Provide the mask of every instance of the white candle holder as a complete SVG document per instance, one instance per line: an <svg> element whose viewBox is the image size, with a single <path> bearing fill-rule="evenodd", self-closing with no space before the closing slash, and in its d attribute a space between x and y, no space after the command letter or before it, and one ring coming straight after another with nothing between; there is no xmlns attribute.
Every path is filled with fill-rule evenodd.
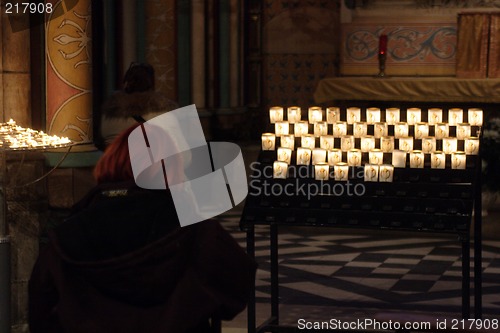
<svg viewBox="0 0 500 333"><path fill-rule="evenodd" d="M384 164L379 167L379 181L382 182L393 182L394 172L394 165Z"/></svg>
<svg viewBox="0 0 500 333"><path fill-rule="evenodd" d="M346 109L347 115L347 124L351 125L355 123L361 121L361 109L356 107L350 107Z"/></svg>
<svg viewBox="0 0 500 333"><path fill-rule="evenodd" d="M358 149L352 149L347 152L347 157L348 165L351 166L361 166L362 159L362 155L360 150Z"/></svg>
<svg viewBox="0 0 500 333"><path fill-rule="evenodd" d="M353 124L353 133L355 138L360 138L367 135L368 129L367 123L363 122L355 122L357 123Z"/></svg>
<svg viewBox="0 0 500 333"><path fill-rule="evenodd" d="M446 165L446 159L445 155L443 151L436 151L432 153L431 154L431 168L436 169L445 169Z"/></svg>
<svg viewBox="0 0 500 333"><path fill-rule="evenodd" d="M436 138L434 137L425 137L423 138L422 139L422 150L425 154L429 154L435 151L436 151Z"/></svg>
<svg viewBox="0 0 500 333"><path fill-rule="evenodd" d="M342 121L338 121L334 124L333 125L333 130L332 132L334 137L338 137L339 138L343 136L347 135L347 122Z"/></svg>
<svg viewBox="0 0 500 333"><path fill-rule="evenodd" d="M301 137L304 135L308 134L308 130L309 124L307 121L299 121L294 124L294 135L297 137Z"/></svg>
<svg viewBox="0 0 500 333"><path fill-rule="evenodd" d="M296 164L299 165L309 165L311 160L311 149L307 148L300 147L298 148L297 149L297 159Z"/></svg>
<svg viewBox="0 0 500 333"><path fill-rule="evenodd" d="M312 150L312 164L315 165L319 163L326 163L327 153L328 152L324 149L320 148L316 148Z"/></svg>
<svg viewBox="0 0 500 333"><path fill-rule="evenodd" d="M264 133L261 135L262 149L267 151L271 150L275 150L275 141L276 139L275 134L271 133Z"/></svg>
<svg viewBox="0 0 500 333"><path fill-rule="evenodd" d="M277 160L280 161L290 164L291 163L291 159L292 151L290 148L279 147L277 151Z"/></svg>
<svg viewBox="0 0 500 333"><path fill-rule="evenodd" d="M317 106L312 106L314 107L309 107L308 112L308 117L309 123L315 124L314 123L323 121L323 112L322 108Z"/></svg>
<svg viewBox="0 0 500 333"><path fill-rule="evenodd" d="M313 135L309 134L306 134L301 137L301 147L312 149L316 148L315 147L315 138Z"/></svg>
<svg viewBox="0 0 500 333"><path fill-rule="evenodd" d="M463 109L457 108L452 108L448 110L448 124L451 126L455 126L458 124L463 122Z"/></svg>
<svg viewBox="0 0 500 333"><path fill-rule="evenodd" d="M380 165L383 164L383 151L379 149L373 149L373 150L369 152L369 163L372 164Z"/></svg>
<svg viewBox="0 0 500 333"><path fill-rule="evenodd" d="M376 122L374 126L374 137L378 139L379 139L384 136L387 136L388 134L388 126L386 122Z"/></svg>
<svg viewBox="0 0 500 333"><path fill-rule="evenodd" d="M323 135L327 135L328 133L328 126L326 121L320 121L315 123L314 124L314 136L319 137Z"/></svg>
<svg viewBox="0 0 500 333"><path fill-rule="evenodd" d="M472 109L468 109L468 123L473 126L482 126L483 124L483 110L478 108L470 108Z"/></svg>
<svg viewBox="0 0 500 333"><path fill-rule="evenodd" d="M288 135L289 133L289 123L286 121L276 121L275 124L275 133L277 137L279 137L283 135Z"/></svg>
<svg viewBox="0 0 500 333"><path fill-rule="evenodd" d="M456 136L458 140L466 140L464 139L471 136L471 125L468 123L461 123L457 124Z"/></svg>
<svg viewBox="0 0 500 333"><path fill-rule="evenodd" d="M333 149L334 147L334 139L333 135L324 135L320 137L320 148L322 148L328 150Z"/></svg>
<svg viewBox="0 0 500 333"><path fill-rule="evenodd" d="M349 169L349 165L348 167L347 163L340 162L335 165L334 166L334 176L336 181L347 181L348 179Z"/></svg>
<svg viewBox="0 0 500 333"><path fill-rule="evenodd" d="M292 106L287 109L287 119L290 124L294 124L300 121L301 121L301 108L298 106Z"/></svg>
<svg viewBox="0 0 500 333"><path fill-rule="evenodd" d="M424 154L422 151L418 150L413 150L415 151L410 152L410 168L423 168L424 166Z"/></svg>
<svg viewBox="0 0 500 333"><path fill-rule="evenodd" d="M389 153L393 151L394 149L394 137L392 136L385 136L380 138L380 147L383 152Z"/></svg>
<svg viewBox="0 0 500 333"><path fill-rule="evenodd" d="M436 139L441 140L444 138L449 136L449 127L448 123L439 123L435 125L435 135Z"/></svg>
<svg viewBox="0 0 500 333"><path fill-rule="evenodd" d="M395 138L400 139L398 138L404 137L408 137L409 133L409 127L408 123L404 122L397 122L395 125L394 134Z"/></svg>
<svg viewBox="0 0 500 333"><path fill-rule="evenodd" d="M341 137L341 148L344 152L354 148L355 146L355 140L354 136L346 136L348 135Z"/></svg>
<svg viewBox="0 0 500 333"><path fill-rule="evenodd" d="M364 168L364 181L369 182L377 182L378 180L379 169L379 165L370 164L366 164Z"/></svg>
<svg viewBox="0 0 500 333"><path fill-rule="evenodd" d="M398 149L401 150L408 152L412 151L413 149L414 139L411 137L402 137L398 139Z"/></svg>
<svg viewBox="0 0 500 333"><path fill-rule="evenodd" d="M329 176L329 165L326 163L319 163L314 166L315 172L315 180L321 180L319 181L328 180Z"/></svg>
<svg viewBox="0 0 500 333"><path fill-rule="evenodd" d="M332 166L338 163L342 162L342 152L340 149L336 148L328 151L328 164Z"/></svg>
<svg viewBox="0 0 500 333"><path fill-rule="evenodd" d="M443 121L443 112L441 108L430 108L428 111L428 121L429 125L433 126L439 123L442 123Z"/></svg>
<svg viewBox="0 0 500 333"><path fill-rule="evenodd" d="M420 122L415 125L415 131L414 133L415 139L421 139L424 137L429 136L429 126L428 124L423 122Z"/></svg>
<svg viewBox="0 0 500 333"><path fill-rule="evenodd" d="M282 135L280 138L280 146L285 148L289 148L292 150L294 150L295 144L295 137L293 134L289 134L287 135Z"/></svg>
<svg viewBox="0 0 500 333"><path fill-rule="evenodd" d="M282 161L275 161L273 164L273 178L280 179L286 179L287 177L288 168L288 164Z"/></svg>
<svg viewBox="0 0 500 333"><path fill-rule="evenodd" d="M388 124L389 125L394 125L399 122L400 122L400 109L398 108L390 108L386 109L386 121Z"/></svg>
<svg viewBox="0 0 500 333"><path fill-rule="evenodd" d="M462 169L460 170L466 169L466 156L465 152L461 151L456 151L458 152L453 152L452 155L451 159L452 169Z"/></svg>
<svg viewBox="0 0 500 333"><path fill-rule="evenodd" d="M453 137L447 137L443 138L443 145L442 149L445 154L451 154L457 150L458 145L457 138Z"/></svg>
<svg viewBox="0 0 500 333"><path fill-rule="evenodd" d="M392 165L397 168L406 168L406 160L407 152L402 150L394 150L392 153Z"/></svg>
<svg viewBox="0 0 500 333"><path fill-rule="evenodd" d="M419 122L421 122L421 109L419 108L408 108L407 111L407 123L410 125L414 125Z"/></svg>
<svg viewBox="0 0 500 333"><path fill-rule="evenodd" d="M379 108L371 107L366 109L366 120L367 124L374 124L381 121L381 112Z"/></svg>
<svg viewBox="0 0 500 333"><path fill-rule="evenodd" d="M326 115L327 123L330 124L334 124L338 121L340 121L340 108L338 107L327 107L326 111Z"/></svg>
<svg viewBox="0 0 500 333"><path fill-rule="evenodd" d="M365 136L361 138L361 151L364 152L368 152L374 149L375 149L375 137L373 136Z"/></svg>
<svg viewBox="0 0 500 333"><path fill-rule="evenodd" d="M478 137L469 137L465 139L465 151L467 155L477 155L479 152L479 148L480 142Z"/></svg>
<svg viewBox="0 0 500 333"><path fill-rule="evenodd" d="M283 121L283 108L279 106L274 106L269 109L270 122L273 124L279 121Z"/></svg>

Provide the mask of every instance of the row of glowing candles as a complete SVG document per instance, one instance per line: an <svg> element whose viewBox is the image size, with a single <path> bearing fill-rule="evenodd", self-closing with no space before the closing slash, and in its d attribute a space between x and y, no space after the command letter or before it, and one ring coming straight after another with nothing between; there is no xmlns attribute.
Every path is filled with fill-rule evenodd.
<svg viewBox="0 0 500 333"><path fill-rule="evenodd" d="M18 125L11 119L5 123L0 123L0 144L2 147L15 150L16 149L42 148L63 146L72 143L67 137L52 136L47 134L42 131L38 131L30 128L25 128Z"/></svg>

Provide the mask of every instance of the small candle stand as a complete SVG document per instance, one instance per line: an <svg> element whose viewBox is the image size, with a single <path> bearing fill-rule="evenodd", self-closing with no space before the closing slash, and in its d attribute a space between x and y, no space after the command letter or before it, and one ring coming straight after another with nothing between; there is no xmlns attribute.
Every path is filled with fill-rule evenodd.
<svg viewBox="0 0 500 333"><path fill-rule="evenodd" d="M379 66L379 72L377 76L380 77L386 77L385 71L385 67L387 56L387 34L386 36L385 34L380 36L379 41L379 50L378 54Z"/></svg>

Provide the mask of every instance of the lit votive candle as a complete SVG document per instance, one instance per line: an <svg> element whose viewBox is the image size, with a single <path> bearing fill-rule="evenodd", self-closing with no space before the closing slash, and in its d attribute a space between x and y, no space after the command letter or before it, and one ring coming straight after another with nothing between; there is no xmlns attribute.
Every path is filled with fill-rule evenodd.
<svg viewBox="0 0 500 333"><path fill-rule="evenodd" d="M351 125L357 122L361 121L361 109L356 107L350 107L346 109L347 115L347 123Z"/></svg>
<svg viewBox="0 0 500 333"><path fill-rule="evenodd" d="M299 165L308 165L310 164L311 156L311 149L307 148L306 148L301 147L297 148L297 159L296 164Z"/></svg>
<svg viewBox="0 0 500 333"><path fill-rule="evenodd" d="M294 149L295 143L295 138L293 134L289 134L287 135L282 135L280 138L280 146L285 148L289 148L292 150Z"/></svg>
<svg viewBox="0 0 500 333"><path fill-rule="evenodd" d="M334 166L334 174L335 180L340 181L346 181L348 180L349 166L346 164L348 163L340 162L335 165Z"/></svg>
<svg viewBox="0 0 500 333"><path fill-rule="evenodd" d="M343 121L338 121L334 124L333 125L333 133L334 137L341 137L347 135L347 123Z"/></svg>
<svg viewBox="0 0 500 333"><path fill-rule="evenodd" d="M362 158L361 151L358 149L352 149L347 152L347 158L349 167L350 166L361 166Z"/></svg>
<svg viewBox="0 0 500 333"><path fill-rule="evenodd" d="M312 164L315 165L319 163L324 163L326 162L327 152L325 149L320 148L316 148L312 150Z"/></svg>
<svg viewBox="0 0 500 333"><path fill-rule="evenodd" d="M415 130L414 135L416 139L421 139L429 135L429 128L428 124L423 122L420 122L415 125Z"/></svg>
<svg viewBox="0 0 500 333"><path fill-rule="evenodd" d="M400 122L400 109L398 108L390 108L386 109L386 121L388 124L389 125L394 125L399 122Z"/></svg>
<svg viewBox="0 0 500 333"><path fill-rule="evenodd" d="M328 150L333 149L334 147L334 139L333 135L324 135L320 137L320 148L322 148Z"/></svg>
<svg viewBox="0 0 500 333"><path fill-rule="evenodd" d="M473 126L482 126L483 124L483 110L478 108L471 108L469 109L468 110L468 123L472 125Z"/></svg>
<svg viewBox="0 0 500 333"><path fill-rule="evenodd" d="M414 125L419 122L421 122L421 109L419 108L408 108L407 111L407 123L410 125Z"/></svg>
<svg viewBox="0 0 500 333"><path fill-rule="evenodd" d="M450 126L455 126L458 124L463 122L463 109L459 108L452 108L448 110L448 122Z"/></svg>
<svg viewBox="0 0 500 333"><path fill-rule="evenodd" d="M378 181L379 165L369 164L365 164L364 171L364 180L368 182L376 182Z"/></svg>
<svg viewBox="0 0 500 333"><path fill-rule="evenodd" d="M327 123L329 124L333 124L340 120L340 108L338 107L327 107L326 111L326 115Z"/></svg>
<svg viewBox="0 0 500 333"><path fill-rule="evenodd" d="M410 167L413 168L423 168L424 166L424 154L422 151L418 150L413 150L415 151L410 152Z"/></svg>
<svg viewBox="0 0 500 333"><path fill-rule="evenodd" d="M381 121L381 112L379 108L371 107L366 109L366 122L369 124L374 124Z"/></svg>
<svg viewBox="0 0 500 333"><path fill-rule="evenodd" d="M346 136L348 135L341 137L341 147L342 151L347 151L354 148L355 146L355 141L354 136Z"/></svg>
<svg viewBox="0 0 500 333"><path fill-rule="evenodd" d="M398 122L395 124L395 128L394 133L395 138L408 137L409 133L409 127L408 123L404 122Z"/></svg>
<svg viewBox="0 0 500 333"><path fill-rule="evenodd" d="M275 161L273 164L273 178L283 179L287 179L288 164L282 161Z"/></svg>
<svg viewBox="0 0 500 333"><path fill-rule="evenodd" d="M328 127L327 122L323 121L319 121L319 122L314 123L314 136L319 137L323 135L327 135L328 133Z"/></svg>
<svg viewBox="0 0 500 333"><path fill-rule="evenodd" d="M301 120L301 108L297 106L292 106L287 109L287 119L289 123L296 123Z"/></svg>
<svg viewBox="0 0 500 333"><path fill-rule="evenodd" d="M279 121L283 121L283 108L279 106L272 106L269 111L270 121L271 123L275 123Z"/></svg>
<svg viewBox="0 0 500 333"><path fill-rule="evenodd" d="M393 182L394 169L394 165L384 164L379 167L379 181L382 182Z"/></svg>
<svg viewBox="0 0 500 333"><path fill-rule="evenodd" d="M406 151L400 150L394 150L392 153L392 165L397 168L405 168L406 166L406 155L407 155Z"/></svg>
<svg viewBox="0 0 500 333"><path fill-rule="evenodd" d="M435 135L436 139L441 140L445 137L448 137L449 135L449 127L448 123L439 123L435 125Z"/></svg>
<svg viewBox="0 0 500 333"><path fill-rule="evenodd" d="M365 136L361 138L361 151L364 152L368 152L374 149L375 149L375 137L373 136Z"/></svg>
<svg viewBox="0 0 500 333"><path fill-rule="evenodd" d="M275 150L275 135L272 133L263 133L261 137L262 143L262 150Z"/></svg>
<svg viewBox="0 0 500 333"><path fill-rule="evenodd" d="M286 121L276 121L275 124L275 132L276 136L288 135L289 133L289 123Z"/></svg>
<svg viewBox="0 0 500 333"><path fill-rule="evenodd" d="M294 124L294 134L296 137L300 137L306 134L308 134L308 130L309 124L307 121L299 121Z"/></svg>
<svg viewBox="0 0 500 333"><path fill-rule="evenodd" d="M429 154L435 151L436 149L436 138L434 137L425 137L423 138L422 139L422 150L425 154Z"/></svg>
<svg viewBox="0 0 500 333"><path fill-rule="evenodd" d="M328 151L328 164L333 166L334 165L340 162L342 162L342 152L340 149L336 148Z"/></svg>
<svg viewBox="0 0 500 333"><path fill-rule="evenodd" d="M413 151L413 144L414 142L412 137L402 137L400 138L399 139L399 144L398 146L399 150L404 150L402 151L410 152L412 149Z"/></svg>
<svg viewBox="0 0 500 333"><path fill-rule="evenodd" d="M309 134L304 134L306 135L302 135L301 140L301 147L312 149L316 148L315 147L315 138L313 135Z"/></svg>
<svg viewBox="0 0 500 333"><path fill-rule="evenodd" d="M380 138L380 147L383 152L392 152L394 149L394 137L392 136L385 136Z"/></svg>
<svg viewBox="0 0 500 333"><path fill-rule="evenodd" d="M446 160L444 152L440 151L436 151L432 153L431 154L431 168L438 169L444 169L446 165Z"/></svg>
<svg viewBox="0 0 500 333"><path fill-rule="evenodd" d="M471 155L477 155L479 152L479 138L477 137L469 137L465 139L465 150L466 154Z"/></svg>
<svg viewBox="0 0 500 333"><path fill-rule="evenodd" d="M429 125L433 125L432 126L437 124L443 122L442 117L442 109L440 108L430 108L428 111L428 121Z"/></svg>
<svg viewBox="0 0 500 333"><path fill-rule="evenodd" d="M357 122L353 124L353 133L355 138L360 138L367 135L367 123L363 122Z"/></svg>
<svg viewBox="0 0 500 333"><path fill-rule="evenodd" d="M375 138L379 139L380 138L388 135L388 126L386 122L376 122L374 126L374 134Z"/></svg>
<svg viewBox="0 0 500 333"><path fill-rule="evenodd" d="M323 120L323 113L322 108L317 106L312 106L314 107L309 107L308 112L308 118L310 123L314 123L319 122Z"/></svg>
<svg viewBox="0 0 500 333"><path fill-rule="evenodd" d="M457 151L457 138L451 137L446 137L444 138L443 139L443 145L442 150L443 150L445 154L451 154L456 151Z"/></svg>
<svg viewBox="0 0 500 333"><path fill-rule="evenodd" d="M462 151L452 152L451 163L452 161L452 169L466 169L466 156L465 152Z"/></svg>
<svg viewBox="0 0 500 333"><path fill-rule="evenodd" d="M383 151L379 149L373 149L373 150L369 152L369 163L372 164L381 165L383 162Z"/></svg>
<svg viewBox="0 0 500 333"><path fill-rule="evenodd" d="M319 163L314 166L315 172L315 179L318 180L328 180L329 174L329 165L326 163Z"/></svg>
<svg viewBox="0 0 500 333"><path fill-rule="evenodd" d="M279 147L277 151L277 157L278 161L280 161L290 164L291 160L292 150L289 148Z"/></svg>
<svg viewBox="0 0 500 333"><path fill-rule="evenodd" d="M456 136L458 140L465 140L466 137L470 137L471 135L471 125L468 123L458 123L457 126Z"/></svg>

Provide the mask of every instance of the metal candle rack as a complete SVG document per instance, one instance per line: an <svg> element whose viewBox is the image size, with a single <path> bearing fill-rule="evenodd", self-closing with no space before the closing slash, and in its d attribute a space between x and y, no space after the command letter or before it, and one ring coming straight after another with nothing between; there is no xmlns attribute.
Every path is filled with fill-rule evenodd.
<svg viewBox="0 0 500 333"><path fill-rule="evenodd" d="M349 182L351 189L363 185L362 195L335 192L330 189L346 186L346 182L333 179L321 180L314 180L314 166L310 165L295 166L297 151L292 152L291 163L294 168L303 168L299 173L296 169L285 179L273 178L273 163L277 159L276 150L261 150L257 163L253 165L252 189L261 189L255 193L250 192L247 196L240 223L241 228L247 232L247 251L251 256L255 256L255 239L254 226L259 225L268 225L270 230L271 288L271 316L261 325L256 328L255 307L255 294L251 300L248 309L248 332L262 332L270 328L273 332L287 331L285 327L279 325L278 226L336 227L393 230L455 234L459 236L462 247L462 317L467 320L470 316L470 230L472 218L474 217L474 318L482 318L482 306L481 273L482 269L481 204L481 164L479 145L479 154L467 156L465 169L449 169L451 163L449 154L446 161L448 169L431 169L429 156L426 156L424 168L394 168L393 182L365 182L363 178L363 166L349 166ZM276 186L282 189L313 188L318 190L312 195L308 192L291 190L281 195L273 195L273 191L264 191L264 183L270 188ZM481 126L475 126L474 129L481 142ZM362 157L363 161L362 165L369 160L366 152ZM296 137L295 148L301 142Z"/></svg>

